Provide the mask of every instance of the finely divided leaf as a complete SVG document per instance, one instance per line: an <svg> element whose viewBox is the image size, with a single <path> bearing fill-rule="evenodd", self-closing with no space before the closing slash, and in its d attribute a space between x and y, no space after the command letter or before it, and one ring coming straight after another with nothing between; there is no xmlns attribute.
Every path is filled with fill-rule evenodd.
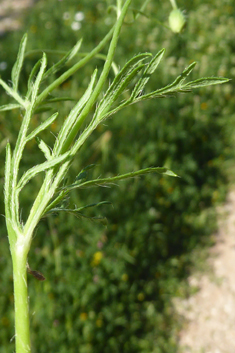
<svg viewBox="0 0 235 353"><path fill-rule="evenodd" d="M135 99L138 95L144 88L150 77L154 72L157 68L165 52L165 49L160 50L150 62L146 68L142 76L135 86L132 92L130 99L131 101Z"/></svg>
<svg viewBox="0 0 235 353"><path fill-rule="evenodd" d="M87 171L95 166L94 164L88 166L81 171L76 178L74 183L71 185L66 186L66 185L62 187L59 196L54 200L52 202L45 210L45 214L53 209L55 212L56 208L54 206L58 205L70 192L70 191L74 189L79 188L94 186L106 185L111 184L117 181L126 179L138 176L155 172L161 174L177 177L175 173L168 169L163 167L148 168L137 171L109 178L98 179L87 181Z"/></svg>
<svg viewBox="0 0 235 353"><path fill-rule="evenodd" d="M182 86L182 84L188 76L192 71L196 65L196 62L194 62L188 66L183 72L182 74L177 77L175 81L171 84L172 87L177 86Z"/></svg>
<svg viewBox="0 0 235 353"><path fill-rule="evenodd" d="M154 92L152 93L159 93L164 94L168 93L175 92L175 91L180 89L183 83L187 77L192 71L196 64L196 62L194 62L186 68L181 75L178 76L173 83L165 87Z"/></svg>
<svg viewBox="0 0 235 353"><path fill-rule="evenodd" d="M230 80L226 78L214 77L204 77L206 78L201 78L194 81L189 82L182 87L190 89L203 87L213 85L225 83L229 81L231 81Z"/></svg>
<svg viewBox="0 0 235 353"><path fill-rule="evenodd" d="M180 91L182 87L184 87L183 83L187 77L191 72L195 66L196 64L196 62L194 62L188 66L183 72L183 73L176 78L172 83L162 88L148 94L141 96L141 100L145 100L147 98L156 98L162 96L171 94L176 93Z"/></svg>
<svg viewBox="0 0 235 353"><path fill-rule="evenodd" d="M48 213L57 213L62 211L65 212L75 215L78 218L84 218L88 219L92 221L97 221L101 222L105 224L107 223L107 221L105 217L90 217L85 215L81 213L81 211L87 208L95 207L100 206L106 204L111 204L111 203L107 201L104 201L100 202L91 204L78 208L70 209L65 207L65 206L63 203L60 207L56 207L48 210L45 214Z"/></svg>
<svg viewBox="0 0 235 353"><path fill-rule="evenodd" d="M79 212L87 208L95 207L106 204L111 204L111 202L107 201L101 201L101 202L89 204L85 206L80 207L75 209L75 211Z"/></svg>
<svg viewBox="0 0 235 353"><path fill-rule="evenodd" d="M67 211L75 213L80 212L87 208L95 207L100 206L106 204L111 204L111 202L107 201L101 201L101 202L89 204L78 208L70 209L65 208L63 204L61 207L57 207L50 210L50 212L61 211Z"/></svg>
<svg viewBox="0 0 235 353"><path fill-rule="evenodd" d="M88 175L87 171L91 169L96 165L94 164L91 165L89 165L80 171L80 172L75 179L74 183L71 185L65 185L68 183L64 182L62 187L60 189L59 195L49 204L45 211L45 214L51 210L54 209L56 205L61 204L62 201L63 203L63 208L65 207L64 205L64 201L69 192L71 188L72 190L74 185L78 185L86 181L88 176Z"/></svg>
<svg viewBox="0 0 235 353"><path fill-rule="evenodd" d="M145 54L140 54L136 56L126 63L124 67L120 71L115 78L113 82L110 86L105 95L98 105L94 118L95 120L98 116L99 120L107 112L110 107L118 97L128 85L133 78L144 66L140 63L152 54L149 53L143 53Z"/></svg>
<svg viewBox="0 0 235 353"><path fill-rule="evenodd" d="M19 51L17 57L16 61L12 69L11 76L13 88L14 91L17 91L18 89L19 77L21 69L23 64L24 56L25 51L27 42L27 34L24 34L24 35L20 43Z"/></svg>
<svg viewBox="0 0 235 353"><path fill-rule="evenodd" d="M137 172L132 172L120 175L113 177L98 179L87 181L82 182L82 183L70 185L68 188L69 190L77 188L89 187L95 185L95 186L99 186L105 184L111 184L117 181L135 177L141 175L152 173L157 172L155 173L161 174L165 174L165 175L177 177L177 175L172 171L167 168L163 167L154 167L152 168L148 168L136 171Z"/></svg>

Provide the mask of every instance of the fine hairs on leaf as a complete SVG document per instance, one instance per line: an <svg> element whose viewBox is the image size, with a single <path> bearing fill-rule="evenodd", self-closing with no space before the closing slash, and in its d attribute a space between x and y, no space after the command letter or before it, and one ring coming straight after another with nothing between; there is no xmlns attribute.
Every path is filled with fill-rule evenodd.
<svg viewBox="0 0 235 353"><path fill-rule="evenodd" d="M44 280L44 276L39 272L30 269L27 260L32 243L33 235L41 219L48 213L61 211L71 213L80 218L84 217L103 221L104 217L88 217L80 212L91 207L104 205L109 202L105 201L82 206L69 207L69 198L71 191L78 192L80 188L105 185L111 185L122 180L152 173L168 176L177 177L174 172L164 167L151 167L111 177L102 177L94 179L88 179L88 171L93 165L85 167L81 170L72 184L66 183L66 177L74 159L87 139L99 124L125 107L134 104L153 98L162 98L172 95L211 85L225 83L229 79L217 77L207 77L184 83L197 63L190 64L171 84L151 92L147 92L147 83L158 67L163 57L165 49L160 50L154 57L151 53L141 53L127 60L125 65L119 71L107 89L104 88L110 79L109 74L114 62L115 51L121 31L131 0L117 0L116 12L117 16L115 24L104 38L92 51L81 58L71 67L67 67L68 63L75 57L83 44L80 38L73 48L51 67L47 68L47 58L45 52L32 69L28 79L27 93L21 92L20 75L24 62L27 40L26 33L20 42L18 54L11 73L12 86L0 79L0 85L10 97L12 101L0 107L0 111L5 111L8 115L10 110L21 109L22 120L16 141L12 145L8 142L6 148L5 181L4 187L6 223L13 265L15 316L15 347L16 353L31 353L27 282L27 271L40 280ZM51 125L61 113L55 111L35 128L34 116L41 111L46 111L53 108L54 102L62 100L73 100L72 97L57 97L55 91L71 76L100 53L108 45L107 53L101 55L106 58L100 74L95 68L86 90L68 114L60 128L53 146L48 147L45 131L50 129ZM22 222L21 215L21 192L26 186L39 172L43 175L43 179L29 212ZM36 140L45 160L40 164L36 164L21 174L22 157L28 152L24 149L28 142ZM136 10L133 22L143 13L145 7L149 0L145 0L140 10ZM55 72L58 77L53 80Z"/></svg>
<svg viewBox="0 0 235 353"><path fill-rule="evenodd" d="M21 70L23 65L24 57L25 52L27 43L27 34L25 34L22 39L20 45L18 55L15 63L12 69L11 77L12 81L13 90L17 92L18 88L19 79Z"/></svg>

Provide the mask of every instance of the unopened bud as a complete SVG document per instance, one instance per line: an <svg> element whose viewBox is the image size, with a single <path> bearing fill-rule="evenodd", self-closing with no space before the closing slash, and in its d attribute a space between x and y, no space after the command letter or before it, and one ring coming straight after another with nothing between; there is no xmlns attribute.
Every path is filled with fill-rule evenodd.
<svg viewBox="0 0 235 353"><path fill-rule="evenodd" d="M169 25L171 29L174 33L180 33L182 30L186 22L185 18L182 12L178 9L173 9L175 10L172 10L169 16Z"/></svg>

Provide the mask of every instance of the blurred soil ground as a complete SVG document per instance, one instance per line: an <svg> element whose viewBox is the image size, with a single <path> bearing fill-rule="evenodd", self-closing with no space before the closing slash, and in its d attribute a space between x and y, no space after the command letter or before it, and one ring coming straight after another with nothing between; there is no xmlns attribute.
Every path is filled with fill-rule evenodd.
<svg viewBox="0 0 235 353"><path fill-rule="evenodd" d="M235 189L229 193L227 201L219 210L219 229L215 237L215 244L210 250L210 255L206 267L210 270L206 270L204 274L196 273L189 278L190 285L198 287L198 291L186 300L176 300L176 306L178 311L186 321L185 326L180 335L180 352L185 353L235 353Z"/></svg>

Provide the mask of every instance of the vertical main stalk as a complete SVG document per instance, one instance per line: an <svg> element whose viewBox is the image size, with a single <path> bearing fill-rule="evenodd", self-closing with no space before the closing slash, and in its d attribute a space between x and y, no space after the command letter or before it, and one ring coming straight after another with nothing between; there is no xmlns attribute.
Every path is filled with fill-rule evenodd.
<svg viewBox="0 0 235 353"><path fill-rule="evenodd" d="M27 279L27 255L24 251L13 255L13 271L14 293L15 317L15 341L16 353L31 353L30 335L29 314L28 296Z"/></svg>

